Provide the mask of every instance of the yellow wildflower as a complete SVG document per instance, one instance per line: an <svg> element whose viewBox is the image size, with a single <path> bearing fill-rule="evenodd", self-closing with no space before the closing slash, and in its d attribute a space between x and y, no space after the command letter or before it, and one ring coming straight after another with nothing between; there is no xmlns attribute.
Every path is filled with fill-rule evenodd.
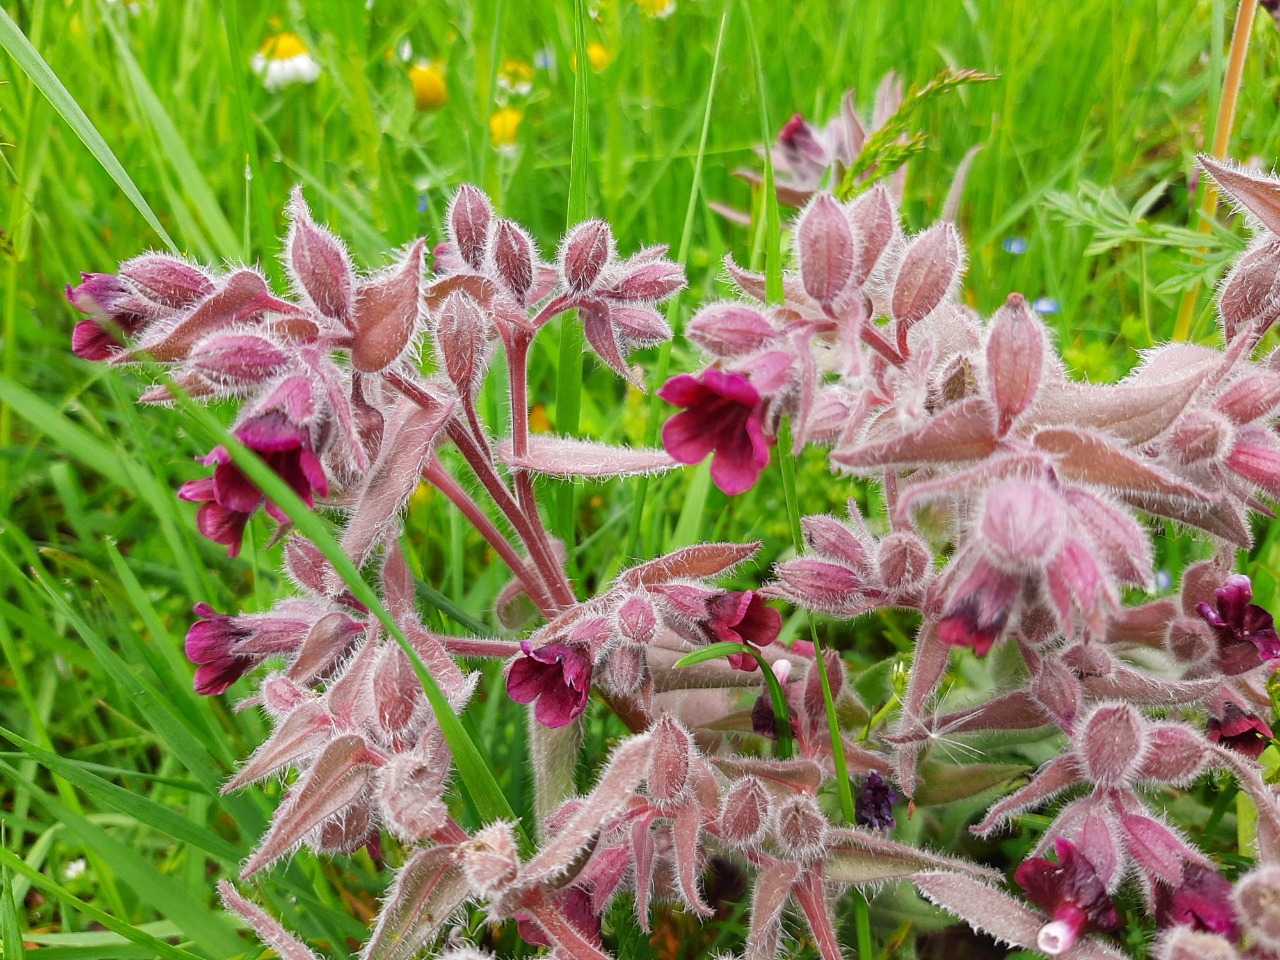
<svg viewBox="0 0 1280 960"><path fill-rule="evenodd" d="M646 17L661 19L667 18L674 13L676 6L675 0L636 0L637 5Z"/></svg>
<svg viewBox="0 0 1280 960"><path fill-rule="evenodd" d="M527 96L532 90L532 83L534 72L532 65L524 61L516 59L508 59L503 64L497 75L497 83L500 89L517 96Z"/></svg>
<svg viewBox="0 0 1280 960"><path fill-rule="evenodd" d="M444 107L448 100L448 93L445 76L442 67L431 61L418 61L409 70L409 76L414 92L415 107L420 111L434 111Z"/></svg>
<svg viewBox="0 0 1280 960"><path fill-rule="evenodd" d="M291 84L311 84L319 77L321 70L319 65L312 57L304 41L294 33L282 32L267 38L252 60L252 70L262 77L265 88L273 92Z"/></svg>
<svg viewBox="0 0 1280 960"><path fill-rule="evenodd" d="M509 152L514 150L517 142L517 135L523 116L520 111L510 107L502 107L493 113L489 120L492 146L496 149Z"/></svg>
<svg viewBox="0 0 1280 960"><path fill-rule="evenodd" d="M611 63L613 58L611 53L602 43L594 42L587 45L586 51L588 60L593 70L598 73L606 69Z"/></svg>

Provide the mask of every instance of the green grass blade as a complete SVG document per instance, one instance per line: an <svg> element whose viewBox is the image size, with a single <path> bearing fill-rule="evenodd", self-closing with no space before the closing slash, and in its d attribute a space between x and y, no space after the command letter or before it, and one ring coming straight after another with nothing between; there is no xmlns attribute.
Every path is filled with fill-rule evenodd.
<svg viewBox="0 0 1280 960"><path fill-rule="evenodd" d="M575 0L575 47L578 67L575 74L573 122L567 228L588 218L587 183L589 158L588 89L589 61L587 56L585 25L586 17L585 0ZM579 431L583 372L584 333L575 316L561 319L556 404L556 429L562 436L577 436ZM570 549L574 543L575 498L576 488L572 482L562 482L556 490L555 529L562 542Z"/></svg>
<svg viewBox="0 0 1280 960"><path fill-rule="evenodd" d="M172 251L177 252L177 247L131 178L95 127L40 54L21 31L7 11L0 6L0 43L40 92L44 95L168 247Z"/></svg>
<svg viewBox="0 0 1280 960"><path fill-rule="evenodd" d="M82 914L129 941L145 946L153 956L170 960L202 960L199 956L174 946L117 918L89 903L78 898L37 870L29 866L14 853L0 846L0 864L29 880L31 884L46 894L69 904ZM229 955L234 956L241 952L241 946L237 940L237 947Z"/></svg>
<svg viewBox="0 0 1280 960"><path fill-rule="evenodd" d="M187 890L176 884L173 878L161 874L153 864L114 836L57 800L10 765L0 762L0 769L7 778L31 791L34 800L79 838L85 848L93 850L109 864L115 876L137 893L144 903L170 920L188 937L198 944L202 954L214 957L234 956L243 951L243 945L228 917L222 911L204 906Z"/></svg>
<svg viewBox="0 0 1280 960"><path fill-rule="evenodd" d="M90 772L79 765L33 743L0 725L0 734L52 773L66 780L87 796L132 818L141 826L159 831L205 852L229 864L236 864L247 853L175 811L145 796L112 783Z"/></svg>

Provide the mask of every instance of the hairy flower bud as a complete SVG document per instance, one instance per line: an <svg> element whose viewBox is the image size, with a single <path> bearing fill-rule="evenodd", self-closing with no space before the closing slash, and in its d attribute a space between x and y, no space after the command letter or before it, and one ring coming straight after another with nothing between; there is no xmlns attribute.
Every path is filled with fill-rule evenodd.
<svg viewBox="0 0 1280 960"><path fill-rule="evenodd" d="M510 220L499 219L492 233L490 243L489 256L495 276L520 304L524 304L526 296L533 286L535 263L535 251L532 239L522 228Z"/></svg>
<svg viewBox="0 0 1280 960"><path fill-rule="evenodd" d="M1040 566L1056 553L1061 543L1064 522L1062 505L1052 493L1040 485L1020 480L1010 480L992 488L985 497L980 531L982 539L1003 561L1016 566Z"/></svg>
<svg viewBox="0 0 1280 960"><path fill-rule="evenodd" d="M848 218L857 238L855 263L851 278L852 286L861 287L870 277L897 230L897 213L891 195L882 184L877 184L858 198L848 209Z"/></svg>
<svg viewBox="0 0 1280 960"><path fill-rule="evenodd" d="M1280 950L1280 866L1263 864L1241 877L1235 884L1232 897L1239 919L1251 940L1270 951Z"/></svg>
<svg viewBox="0 0 1280 960"><path fill-rule="evenodd" d="M852 274L855 254L855 238L851 227L843 211L830 194L818 193L802 213L796 227L796 243L801 279L807 293L825 307L831 305L845 289Z"/></svg>
<svg viewBox="0 0 1280 960"><path fill-rule="evenodd" d="M670 715L666 714L653 729L653 752L647 776L647 792L650 798L660 805L676 803L683 798L688 788L693 751L692 737L686 729Z"/></svg>
<svg viewBox="0 0 1280 960"><path fill-rule="evenodd" d="M719 839L734 849L746 850L758 848L769 828L772 813L770 797L762 782L756 776L747 776L733 782L724 795L717 821L719 828Z"/></svg>
<svg viewBox="0 0 1280 960"><path fill-rule="evenodd" d="M923 539L918 534L908 531L896 531L880 539L877 554L877 563L882 581L887 589L893 593L902 594L915 592L924 585L933 569L933 554Z"/></svg>
<svg viewBox="0 0 1280 960"><path fill-rule="evenodd" d="M608 223L602 220L592 220L578 225L565 237L560 252L559 265L565 284L572 293L582 294L591 288L614 256L614 238Z"/></svg>
<svg viewBox="0 0 1280 960"><path fill-rule="evenodd" d="M465 183L455 194L450 204L447 219L449 235L463 261L473 270L478 271L482 269L488 242L490 223L492 219L492 206L487 196L480 189Z"/></svg>
<svg viewBox="0 0 1280 960"><path fill-rule="evenodd" d="M214 282L206 272L179 258L163 254L144 254L121 264L119 276L129 282L139 295L158 305L174 309L183 309L191 306L214 291Z"/></svg>
<svg viewBox="0 0 1280 960"><path fill-rule="evenodd" d="M500 894L504 888L515 882L520 867L520 858L512 827L509 823L500 821L487 825L458 847L457 856L471 889L480 897L488 899Z"/></svg>
<svg viewBox="0 0 1280 960"><path fill-rule="evenodd" d="M633 595L621 604L617 613L618 626L622 636L633 643L644 645L650 644L654 640L657 618L652 602L646 595L637 593Z"/></svg>
<svg viewBox="0 0 1280 960"><path fill-rule="evenodd" d="M1146 728L1137 709L1127 704L1107 704L1099 707L1080 725L1075 747L1084 761L1086 775L1097 784L1108 787L1125 786L1140 767L1147 744Z"/></svg>
<svg viewBox="0 0 1280 960"><path fill-rule="evenodd" d="M814 798L803 794L788 801L778 810L775 828L775 836L781 853L788 859L801 863L807 863L822 856L827 838L828 823Z"/></svg>
<svg viewBox="0 0 1280 960"><path fill-rule="evenodd" d="M940 304L958 277L963 259L962 247L958 232L953 224L943 221L927 229L916 238L908 249L894 282L890 304L892 316L899 324L899 341L904 342L906 328L928 316Z"/></svg>
<svg viewBox="0 0 1280 960"><path fill-rule="evenodd" d="M600 684L607 692L624 697L633 697L641 693L642 687L648 674L644 648L636 643L626 643L613 648L607 655L600 672Z"/></svg>
<svg viewBox="0 0 1280 960"><path fill-rule="evenodd" d="M1160 938L1153 955L1156 960L1239 960L1239 955L1232 943L1219 935L1194 930L1190 927L1178 926L1170 929Z"/></svg>
<svg viewBox="0 0 1280 960"><path fill-rule="evenodd" d="M1225 417L1206 410L1193 409L1184 414L1173 427L1167 442L1169 451L1178 462L1187 465L1220 459L1225 455L1232 442L1232 429Z"/></svg>
<svg viewBox="0 0 1280 960"><path fill-rule="evenodd" d="M487 352L490 324L473 298L461 290L448 294L435 317L435 337L437 350L441 357L446 374L462 396L471 397L477 390L487 368Z"/></svg>
<svg viewBox="0 0 1280 960"><path fill-rule="evenodd" d="M1280 239L1271 236L1245 253L1235 264L1223 283L1219 297L1219 314L1227 341L1231 341L1241 329L1254 328L1256 336L1261 336L1280 313Z"/></svg>
<svg viewBox="0 0 1280 960"><path fill-rule="evenodd" d="M992 319L986 350L987 364L987 390L998 411L998 433L1006 434L1017 419L1034 403L1044 372L1046 357L1047 337L1042 322L1020 294L1013 293Z"/></svg>
<svg viewBox="0 0 1280 960"><path fill-rule="evenodd" d="M727 302L711 304L700 309L686 326L685 333L687 338L711 354L725 358L735 357L754 352L777 340L782 335L761 312L745 304Z"/></svg>

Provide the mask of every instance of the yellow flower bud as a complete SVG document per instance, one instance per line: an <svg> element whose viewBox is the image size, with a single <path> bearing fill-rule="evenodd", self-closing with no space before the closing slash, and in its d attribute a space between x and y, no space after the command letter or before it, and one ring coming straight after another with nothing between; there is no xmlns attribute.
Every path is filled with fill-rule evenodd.
<svg viewBox="0 0 1280 960"><path fill-rule="evenodd" d="M517 142L517 133L523 117L522 112L510 107L503 107L494 112L491 116L489 122L492 146L496 149L503 150L513 150Z"/></svg>

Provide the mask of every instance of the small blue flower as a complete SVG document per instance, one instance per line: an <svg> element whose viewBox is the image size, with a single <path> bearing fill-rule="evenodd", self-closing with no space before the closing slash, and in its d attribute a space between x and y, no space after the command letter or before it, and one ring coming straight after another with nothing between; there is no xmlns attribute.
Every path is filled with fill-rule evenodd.
<svg viewBox="0 0 1280 960"><path fill-rule="evenodd" d="M417 203L417 212L420 214L426 214L428 210L428 196L424 193L418 194Z"/></svg>
<svg viewBox="0 0 1280 960"><path fill-rule="evenodd" d="M534 61L535 66L544 70L550 70L554 69L555 63L555 56L553 51L549 46L535 52Z"/></svg>
<svg viewBox="0 0 1280 960"><path fill-rule="evenodd" d="M1012 255L1019 256L1025 254L1028 248L1027 240L1022 237L1010 237L1003 240L1002 247L1004 251Z"/></svg>
<svg viewBox="0 0 1280 960"><path fill-rule="evenodd" d="M1168 571L1164 570L1158 570L1155 575L1156 593L1163 593L1170 589L1172 584L1171 577Z"/></svg>
<svg viewBox="0 0 1280 960"><path fill-rule="evenodd" d="M1041 297L1035 301L1032 305L1033 310L1042 315L1050 315L1058 313L1061 310L1059 302L1055 299L1048 297Z"/></svg>

